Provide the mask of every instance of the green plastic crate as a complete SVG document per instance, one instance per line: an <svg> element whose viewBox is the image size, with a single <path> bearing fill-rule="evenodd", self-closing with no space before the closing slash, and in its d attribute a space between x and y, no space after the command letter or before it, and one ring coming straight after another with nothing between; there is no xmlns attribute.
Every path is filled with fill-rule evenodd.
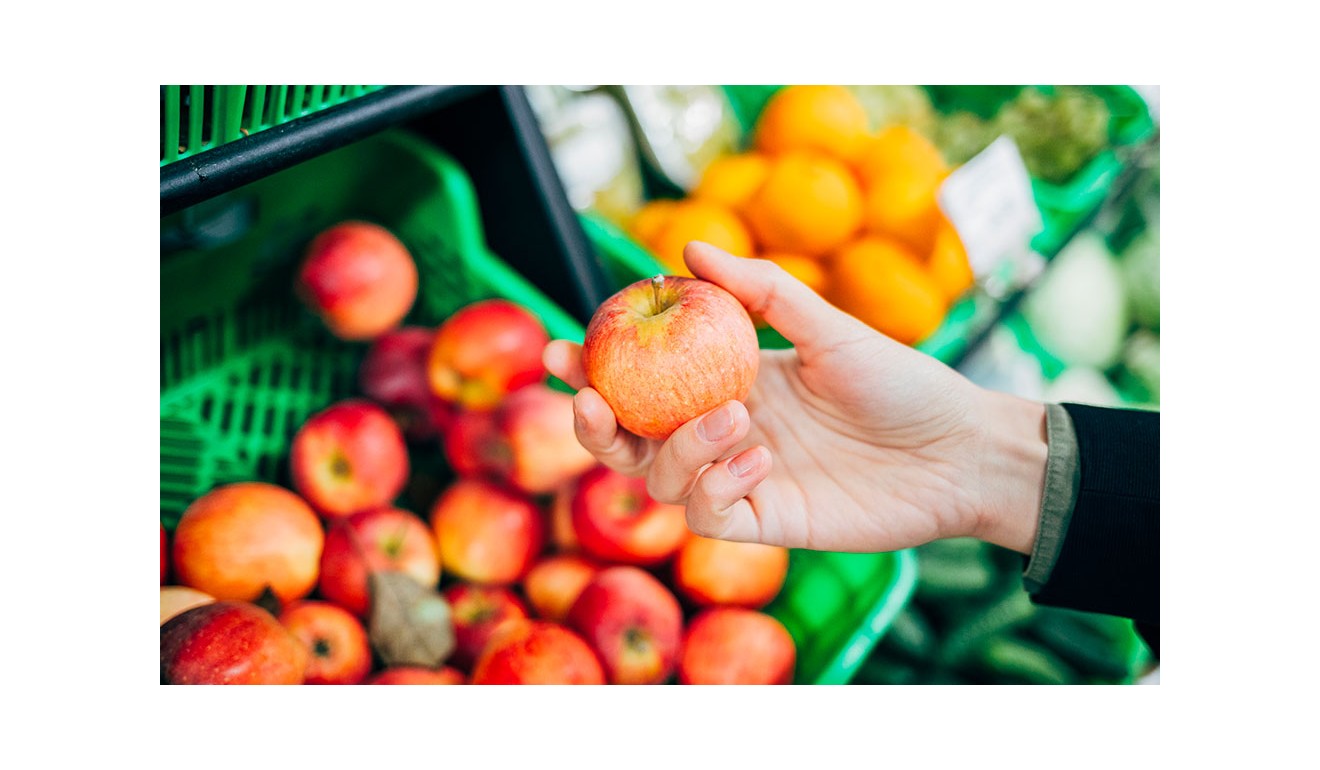
<svg viewBox="0 0 1320 770"><path fill-rule="evenodd" d="M377 85L162 85L161 90L161 142L160 165L165 165L258 132L351 100L386 87Z"/></svg>
<svg viewBox="0 0 1320 770"><path fill-rule="evenodd" d="M540 317L552 337L581 341L584 328L485 247L474 191L463 170L438 149L406 133L390 132L354 144L161 220L163 241L201 232L215 238L214 222L251 217L251 228L224 244L168 254L161 264L161 520L171 532L186 505L218 484L256 479L289 486L287 455L295 430L309 415L336 400L357 394L356 372L367 344L338 342L293 298L293 273L304 246L319 230L349 217L377 222L394 231L413 253L419 267L419 299L407 322L434 325L467 302L499 296L521 303ZM794 550L783 591L769 610L786 625L798 645L800 683L845 683L908 598L915 583L915 562L909 554L828 554Z"/></svg>

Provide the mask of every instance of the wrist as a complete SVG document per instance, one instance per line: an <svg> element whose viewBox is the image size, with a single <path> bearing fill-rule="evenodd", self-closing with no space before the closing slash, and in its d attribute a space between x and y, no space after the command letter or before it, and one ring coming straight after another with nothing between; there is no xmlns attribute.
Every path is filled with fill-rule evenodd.
<svg viewBox="0 0 1320 770"><path fill-rule="evenodd" d="M1038 530L1045 482L1048 445L1044 404L993 391L982 391L980 414L982 419L978 454L980 493L976 514L976 538L1024 554L1031 554Z"/></svg>

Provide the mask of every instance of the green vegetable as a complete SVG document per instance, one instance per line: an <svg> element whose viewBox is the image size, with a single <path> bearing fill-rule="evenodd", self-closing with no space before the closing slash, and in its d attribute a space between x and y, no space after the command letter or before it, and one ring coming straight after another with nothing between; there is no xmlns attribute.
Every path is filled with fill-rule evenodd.
<svg viewBox="0 0 1320 770"><path fill-rule="evenodd" d="M1134 332L1126 344L1123 361L1124 372L1139 386L1148 401L1158 406L1160 399L1160 342L1158 334L1143 329Z"/></svg>
<svg viewBox="0 0 1320 770"><path fill-rule="evenodd" d="M1118 361L1130 325L1122 274L1117 261L1109 252L1101 236L1092 229L1074 238L1053 260L1023 303L1022 313L1038 343L1050 354L1068 365L1093 367L1104 371Z"/></svg>
<svg viewBox="0 0 1320 770"><path fill-rule="evenodd" d="M998 135L993 125L989 122L970 112L960 111L951 114L941 119L935 129L933 140L948 163L955 165L965 163L988 146Z"/></svg>
<svg viewBox="0 0 1320 770"><path fill-rule="evenodd" d="M1037 684L1069 684L1074 682L1076 677L1066 664L1050 652L1022 641L1006 637L997 637L987 644L980 659L981 664L999 680Z"/></svg>
<svg viewBox="0 0 1320 770"><path fill-rule="evenodd" d="M993 122L996 134L1006 134L1013 138L1031 175L1051 183L1061 184L1067 181L1090 160L1107 146L1109 134L1110 111L1104 100L1090 91L1076 87L1058 86L1049 95L1037 88L1026 88L999 110Z"/></svg>
<svg viewBox="0 0 1320 770"><path fill-rule="evenodd" d="M978 594L990 587L994 582L995 574L990 566L980 560L944 560L928 556L919 552L919 577L916 589L917 595L929 599L938 599L942 597L953 597Z"/></svg>
<svg viewBox="0 0 1320 770"><path fill-rule="evenodd" d="M939 653L939 660L946 664L957 665L993 637L1004 633L1030 619L1036 610L1027 593L1019 586L1014 586L1003 596L949 634Z"/></svg>
<svg viewBox="0 0 1320 770"><path fill-rule="evenodd" d="M935 651L937 642L929 623L913 605L907 605L896 617L883 639L885 643L897 652L917 660L922 660L932 657Z"/></svg>
<svg viewBox="0 0 1320 770"><path fill-rule="evenodd" d="M913 85L853 85L848 87L865 109L873 129L877 130L892 124L904 124L927 136L933 134L936 124L936 113L926 92L922 87Z"/></svg>
<svg viewBox="0 0 1320 770"><path fill-rule="evenodd" d="M1134 238L1123 251L1119 262L1133 318L1140 325L1148 329L1158 331L1160 323L1160 264L1159 225L1152 225Z"/></svg>
<svg viewBox="0 0 1320 770"><path fill-rule="evenodd" d="M1042 611L1032 622L1030 633L1066 662L1072 665L1083 675L1110 681L1123 681L1132 675L1126 656L1116 640L1098 632L1094 625L1082 622L1071 616L1054 612Z"/></svg>

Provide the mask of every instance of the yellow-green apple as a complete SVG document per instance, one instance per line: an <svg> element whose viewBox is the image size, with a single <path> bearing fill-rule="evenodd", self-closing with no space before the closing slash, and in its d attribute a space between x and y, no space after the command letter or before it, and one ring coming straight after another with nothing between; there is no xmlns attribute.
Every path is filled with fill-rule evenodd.
<svg viewBox="0 0 1320 770"><path fill-rule="evenodd" d="M309 417L296 432L291 447L290 466L294 487L325 518L342 517L391 504L404 488L409 474L409 458L404 438L398 426L383 408L365 399L353 398L338 402Z"/></svg>
<svg viewBox="0 0 1320 770"><path fill-rule="evenodd" d="M360 221L345 221L324 230L310 242L295 279L295 293L308 308L319 317L332 334L342 339L356 341L372 339L398 326L412 307L418 291L418 272L412 256L403 243L387 229L376 224Z"/></svg>
<svg viewBox="0 0 1320 770"><path fill-rule="evenodd" d="M217 601L189 609L175 616L161 626L161 684L302 684L308 663L308 654L304 646L268 611L250 602L236 601Z"/></svg>
<svg viewBox="0 0 1320 770"><path fill-rule="evenodd" d="M712 607L701 612L692 619L684 635L683 648L678 674L679 684L791 684L796 661L796 649L793 639L784 626L772 616L753 610L734 607Z"/></svg>
<svg viewBox="0 0 1320 770"><path fill-rule="evenodd" d="M566 618L569 610L583 589L604 566L578 554L565 553L544 556L532 566L523 581L524 591L536 615L543 619L561 622Z"/></svg>
<svg viewBox="0 0 1320 770"><path fill-rule="evenodd" d="M612 409L619 424L632 433L652 439L666 439L677 427L728 401L745 399L756 377L760 355L754 324L742 304L722 287L699 279L657 275L628 285L598 306L586 329L581 359L587 380Z"/></svg>
<svg viewBox="0 0 1320 770"><path fill-rule="evenodd" d="M407 440L416 442L432 439L442 434L452 418L452 406L444 402L431 392L427 376L427 360L435 332L432 327L406 326L382 334L371 343L359 367L359 385L364 395L387 410L400 426Z"/></svg>
<svg viewBox="0 0 1320 770"><path fill-rule="evenodd" d="M573 528L583 552L603 561L648 566L656 565L673 556L691 535L687 527L684 506L661 503L648 496L645 478L626 476L601 464L590 470L579 479L572 505Z"/></svg>
<svg viewBox="0 0 1320 770"><path fill-rule="evenodd" d="M503 623L527 619L528 613L521 599L507 587L466 583L455 583L441 592L451 607L455 640L455 647L448 663L464 671L471 669L492 637Z"/></svg>
<svg viewBox="0 0 1320 770"><path fill-rule="evenodd" d="M514 490L504 488L483 479L469 478L456 480L437 499L430 513L430 522L438 547L443 570L459 578L478 583L503 585L514 583L522 577L540 552L544 542L544 516L532 499Z"/></svg>
<svg viewBox="0 0 1320 770"><path fill-rule="evenodd" d="M413 666L395 666L381 671L368 677L362 684L367 685L461 685L465 683L463 674L455 669L447 666L435 669Z"/></svg>
<svg viewBox="0 0 1320 770"><path fill-rule="evenodd" d="M496 427L501 446L487 453L495 459L495 474L511 485L527 493L537 495L550 493L595 465L598 461L578 441L574 427L573 396L541 384L533 384L510 394L500 405L496 414Z"/></svg>
<svg viewBox="0 0 1320 770"><path fill-rule="evenodd" d="M283 607L278 619L308 651L308 663L304 678L304 684L358 684L369 674L373 665L372 654L366 630L356 617L343 608L329 602L313 600L302 600Z"/></svg>
<svg viewBox="0 0 1320 770"><path fill-rule="evenodd" d="M679 595L697 606L727 605L758 609L769 603L781 590L788 570L789 554L786 548L755 543L736 542L706 538L693 535L679 550L673 562L673 583Z"/></svg>
<svg viewBox="0 0 1320 770"><path fill-rule="evenodd" d="M610 684L662 684L671 677L678 662L682 635L683 618L679 603L670 590L651 574L633 566L615 566L604 569L592 578L569 610L566 625L581 635L599 656Z"/></svg>
<svg viewBox="0 0 1320 770"><path fill-rule="evenodd" d="M590 647L580 636L563 626L546 621L526 620L504 624L488 645L474 668L471 684L568 684L589 685L606 683L600 661Z"/></svg>
<svg viewBox="0 0 1320 770"><path fill-rule="evenodd" d="M390 570L407 574L426 588L434 588L439 580L441 567L432 531L422 519L407 511L390 506L362 512L331 522L326 533L321 562L318 590L321 597L341 606L360 617L367 617L371 602L369 577L373 572Z"/></svg>
<svg viewBox="0 0 1320 770"><path fill-rule="evenodd" d="M459 309L438 327L428 360L428 378L432 392L446 401L471 410L491 410L509 393L541 380L546 376L540 355L548 341L548 335L540 321L527 309L508 300L491 299L476 302Z"/></svg>
<svg viewBox="0 0 1320 770"><path fill-rule="evenodd" d="M196 606L213 602L215 598L204 592L190 587L170 585L160 587L160 621L162 625L172 617Z"/></svg>
<svg viewBox="0 0 1320 770"><path fill-rule="evenodd" d="M325 535L319 518L304 500L285 488L261 482L240 482L215 488L188 505L173 534L172 557L175 581L221 599L255 601L268 587L283 603L304 597L316 586Z"/></svg>

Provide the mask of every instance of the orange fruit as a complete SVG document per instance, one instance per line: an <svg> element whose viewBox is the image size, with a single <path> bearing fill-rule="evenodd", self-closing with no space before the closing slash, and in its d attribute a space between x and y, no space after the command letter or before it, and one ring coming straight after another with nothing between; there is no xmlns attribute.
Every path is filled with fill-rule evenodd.
<svg viewBox="0 0 1320 770"><path fill-rule="evenodd" d="M708 243L737 256L753 257L753 243L747 228L739 218L725 207L704 201L689 199L676 202L654 237L647 243L661 263L675 275L692 277L683 260L683 251L687 243L695 240Z"/></svg>
<svg viewBox="0 0 1320 770"><path fill-rule="evenodd" d="M629 228L633 235L643 244L647 244L653 241L660 230L667 221L677 202L670 199L658 199L646 202L637 212L631 220Z"/></svg>
<svg viewBox="0 0 1320 770"><path fill-rule="evenodd" d="M698 183L692 191L691 197L722 205L737 212L752 196L764 181L769 172L770 164L766 157L757 152L721 156L706 167Z"/></svg>
<svg viewBox="0 0 1320 770"><path fill-rule="evenodd" d="M929 140L908 126L894 125L885 129L865 144L858 156L857 170L865 190L864 217L865 225L870 232L898 239L920 254L930 253L941 216L937 200L937 190L950 171L939 151Z"/></svg>
<svg viewBox="0 0 1320 770"><path fill-rule="evenodd" d="M765 181L745 206L744 214L755 238L767 250L790 252L812 257L823 255L843 244L857 232L862 223L862 200L860 188L850 170L838 161L819 154L797 152L783 155L773 160Z"/></svg>
<svg viewBox="0 0 1320 770"><path fill-rule="evenodd" d="M869 133L869 119L864 107L851 91L840 85L789 85L779 90L768 100L757 121L754 131L754 146L761 151L774 154L800 150L807 150L826 153L845 161L852 161Z"/></svg>
<svg viewBox="0 0 1320 770"><path fill-rule="evenodd" d="M926 338L942 323L947 307L944 293L911 252L898 242L869 235L849 244L836 254L831 266L829 299L837 307L897 341L911 346Z"/></svg>
<svg viewBox="0 0 1320 770"><path fill-rule="evenodd" d="M761 258L773 262L778 265L795 278L819 294L823 293L827 284L827 273L818 260L800 255L781 252L770 252L761 254Z"/></svg>
<svg viewBox="0 0 1320 770"><path fill-rule="evenodd" d="M938 227L933 248L926 265L928 272L950 302L958 298L974 284L974 275L963 244L957 231L949 221L943 220Z"/></svg>

